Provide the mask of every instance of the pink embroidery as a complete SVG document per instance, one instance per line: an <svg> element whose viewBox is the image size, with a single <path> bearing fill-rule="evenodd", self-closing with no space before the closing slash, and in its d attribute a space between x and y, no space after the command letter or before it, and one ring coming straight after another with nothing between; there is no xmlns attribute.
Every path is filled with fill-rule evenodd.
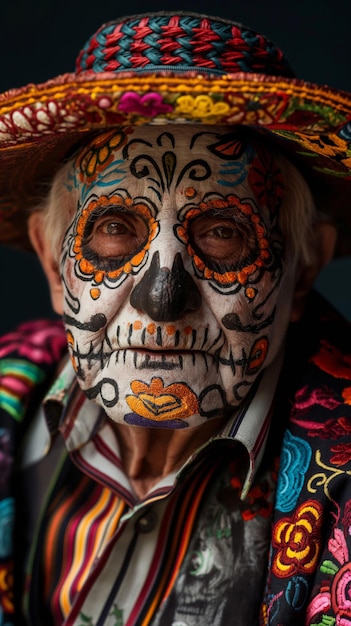
<svg viewBox="0 0 351 626"><path fill-rule="evenodd" d="M330 460L332 464L339 465L344 465L350 462L351 458L351 443L347 443L343 444L337 444L329 449L334 453Z"/></svg>
<svg viewBox="0 0 351 626"><path fill-rule="evenodd" d="M295 405L294 409L295 413L304 412L309 409L313 405L319 405L325 408L332 410L342 403L337 399L333 390L325 387L317 389L314 389L309 395L307 385L306 385L296 393L295 400Z"/></svg>
<svg viewBox="0 0 351 626"><path fill-rule="evenodd" d="M328 545L329 550L340 564L343 565L348 559L348 549L345 538L343 532L337 528L334 530L334 534L332 538L330 538Z"/></svg>
<svg viewBox="0 0 351 626"><path fill-rule="evenodd" d="M339 626L351 626L351 597L350 593L351 579L351 563L346 563L335 576L332 584L331 593L332 606L336 616L336 624Z"/></svg>
<svg viewBox="0 0 351 626"><path fill-rule="evenodd" d="M310 624L312 619L319 613L329 610L331 606L331 597L329 592L324 592L316 595L310 603L306 611L306 618L305 623Z"/></svg>
<svg viewBox="0 0 351 626"><path fill-rule="evenodd" d="M122 95L118 106L119 110L129 113L136 113L146 117L153 117L158 115L158 114L171 112L173 109L172 105L164 103L160 94L152 92L143 95L133 92L127 92Z"/></svg>
<svg viewBox="0 0 351 626"><path fill-rule="evenodd" d="M62 324L61 322L45 320L37 320L39 321L25 323L19 326L17 330L0 338L0 358L4 357L12 352L16 351L18 356L27 358L35 363L51 363L60 359L64 348L66 344L66 339Z"/></svg>

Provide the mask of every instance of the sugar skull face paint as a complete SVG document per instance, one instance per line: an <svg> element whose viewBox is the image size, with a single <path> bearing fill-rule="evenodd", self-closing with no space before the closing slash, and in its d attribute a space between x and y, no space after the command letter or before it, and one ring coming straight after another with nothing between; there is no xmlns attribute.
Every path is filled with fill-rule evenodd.
<svg viewBox="0 0 351 626"><path fill-rule="evenodd" d="M77 212L65 235L61 265L65 294L64 318L72 361L80 384L87 397L101 405L112 420L140 426L182 428L197 425L213 417L229 416L245 397L261 370L276 356L287 327L294 282L294 270L286 256L284 239L278 225L279 208L285 191L279 168L269 152L226 127L213 129L209 126L151 126L109 132L99 136L77 156L66 184L75 187L79 198Z"/></svg>

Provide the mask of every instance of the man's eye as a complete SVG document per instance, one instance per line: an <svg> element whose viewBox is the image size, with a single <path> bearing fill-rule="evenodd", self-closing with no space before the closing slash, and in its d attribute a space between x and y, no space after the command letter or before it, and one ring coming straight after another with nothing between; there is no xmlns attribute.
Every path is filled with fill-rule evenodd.
<svg viewBox="0 0 351 626"><path fill-rule="evenodd" d="M119 222L114 221L112 222L107 222L100 225L97 229L100 233L108 235L127 235L129 231L126 225Z"/></svg>
<svg viewBox="0 0 351 626"><path fill-rule="evenodd" d="M83 239L83 248L85 258L94 262L101 268L105 267L107 262L117 267L142 249L149 237L149 228L145 220L136 213L111 211L110 214L91 218L87 225Z"/></svg>
<svg viewBox="0 0 351 626"><path fill-rule="evenodd" d="M233 237L237 236L237 233L233 228L221 226L220 227L214 228L213 231L213 235L216 237L223 239L229 239Z"/></svg>
<svg viewBox="0 0 351 626"><path fill-rule="evenodd" d="M233 217L222 217L207 215L206 214L194 219L189 228L189 240L198 255L206 262L224 263L227 266L235 266L243 261L248 257L255 247L257 243L256 237L250 224L236 221Z"/></svg>

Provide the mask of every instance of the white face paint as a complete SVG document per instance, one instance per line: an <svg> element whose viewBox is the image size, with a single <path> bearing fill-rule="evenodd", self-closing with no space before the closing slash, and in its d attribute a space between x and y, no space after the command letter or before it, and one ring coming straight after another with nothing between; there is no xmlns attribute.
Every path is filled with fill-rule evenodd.
<svg viewBox="0 0 351 626"><path fill-rule="evenodd" d="M227 128L188 126L148 127L107 132L94 140L75 160L73 174L66 183L78 187L79 201L76 215L65 236L61 266L65 292L65 321L69 347L79 383L89 398L99 404L113 421L143 426L177 428L197 425L213 417L230 416L247 394L259 373L276 355L282 342L289 319L294 273L284 257L284 241L277 222L283 186L279 170L268 152Z"/></svg>

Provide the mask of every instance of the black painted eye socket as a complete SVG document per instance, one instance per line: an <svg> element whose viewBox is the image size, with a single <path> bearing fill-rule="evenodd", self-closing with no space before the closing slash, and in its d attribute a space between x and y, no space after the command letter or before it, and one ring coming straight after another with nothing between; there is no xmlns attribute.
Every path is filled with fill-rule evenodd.
<svg viewBox="0 0 351 626"><path fill-rule="evenodd" d="M223 215L209 211L193 219L189 226L188 236L189 242L197 255L204 261L209 268L218 270L219 268L224 271L235 270L251 263L258 256L259 248L256 233L250 220L246 220L227 213Z"/></svg>
<svg viewBox="0 0 351 626"><path fill-rule="evenodd" d="M124 208L113 207L104 210L103 214L99 211L93 212L87 221L82 240L82 251L85 258L92 263L98 269L106 271L112 271L121 267L136 254L143 249L149 238L149 227L145 219L133 211L129 211Z"/></svg>

